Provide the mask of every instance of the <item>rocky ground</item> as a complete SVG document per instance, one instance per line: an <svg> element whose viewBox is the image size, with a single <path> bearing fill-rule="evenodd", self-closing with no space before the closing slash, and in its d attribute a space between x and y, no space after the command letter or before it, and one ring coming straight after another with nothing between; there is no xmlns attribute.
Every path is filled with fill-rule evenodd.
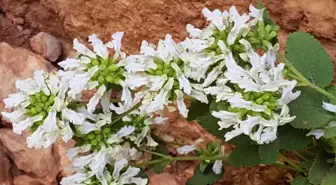
<svg viewBox="0 0 336 185"><path fill-rule="evenodd" d="M90 34L95 33L106 40L116 31L124 31L123 49L129 53L136 53L140 44L143 39L155 42L169 32L178 41L186 37L185 24L190 23L200 27L206 25L201 16L201 8L206 7L213 9L227 9L232 5L236 5L240 11L246 11L249 3L256 3L257 0L161 0L89 0L0 0L0 111L4 110L2 99L15 90L14 85L15 80L31 76L34 70L41 69L47 71L56 70L57 62L73 54L71 43L73 38L77 37L83 40ZM64 152L72 143L55 145L49 149L37 150L28 149L25 145L24 136L15 135L10 129L10 124L1 119L0 128L0 185L47 185L56 184L62 176L67 175L67 160L64 156ZM291 32L298 30L306 31L316 36L336 62L336 0L263 0L264 3L269 10L272 17L281 28L279 36L279 41L283 50L287 35ZM286 184L293 176L286 171L273 167L258 166L258 167L239 169L227 166L225 176L216 184L239 185L261 185ZM208 141L216 139L204 131L195 123L189 123L175 114L169 124L160 129L160 134L167 134L182 142L187 143L201 137ZM183 185L192 174L196 163L180 162L169 165L161 175L150 174L151 185ZM171 148L172 153L176 152Z"/></svg>

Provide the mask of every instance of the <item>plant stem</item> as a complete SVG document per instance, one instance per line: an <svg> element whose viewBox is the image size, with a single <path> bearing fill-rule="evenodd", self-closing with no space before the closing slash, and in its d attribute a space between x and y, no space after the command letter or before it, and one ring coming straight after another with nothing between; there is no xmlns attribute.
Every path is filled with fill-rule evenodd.
<svg viewBox="0 0 336 185"><path fill-rule="evenodd" d="M310 82L307 78L302 75L302 73L297 70L293 64L289 61L288 60L283 54L279 53L277 55L280 60L281 61L286 64L288 68L293 74L289 74L288 76L302 83L306 86L308 86L314 89L320 93L326 96L332 100L336 101L336 96L328 92L324 89Z"/></svg>
<svg viewBox="0 0 336 185"><path fill-rule="evenodd" d="M166 162L183 161L196 161L213 160L220 160L227 161L228 157L229 156L223 156L205 157L195 156L177 157L166 156L162 158L161 159L149 161L141 163L139 163L132 166L139 167L146 166L155 164L160 163Z"/></svg>
<svg viewBox="0 0 336 185"><path fill-rule="evenodd" d="M130 113L135 110L139 108L142 104L142 102L140 102L138 103L128 110L121 114L114 120L113 120L111 124L113 125L114 124L121 120L122 118Z"/></svg>
<svg viewBox="0 0 336 185"><path fill-rule="evenodd" d="M279 152L279 156L284 159L285 163L286 162L293 167L296 171L301 172L305 174L306 174L306 171L299 166L295 163L282 154L280 153Z"/></svg>
<svg viewBox="0 0 336 185"><path fill-rule="evenodd" d="M307 161L307 159L302 155L298 152L293 150L292 152L299 157L304 160Z"/></svg>
<svg viewBox="0 0 336 185"><path fill-rule="evenodd" d="M288 166L278 161L275 163L275 166L282 167L280 168L288 169L293 171L297 171L297 169L290 166Z"/></svg>

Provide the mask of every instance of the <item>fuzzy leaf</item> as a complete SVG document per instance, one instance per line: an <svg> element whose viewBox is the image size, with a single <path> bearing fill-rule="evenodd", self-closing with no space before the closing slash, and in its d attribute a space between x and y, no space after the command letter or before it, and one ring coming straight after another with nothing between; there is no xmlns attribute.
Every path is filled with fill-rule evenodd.
<svg viewBox="0 0 336 185"><path fill-rule="evenodd" d="M291 185L310 185L312 184L308 181L307 177L299 176L295 178L291 181Z"/></svg>
<svg viewBox="0 0 336 185"><path fill-rule="evenodd" d="M212 171L212 166L213 165L209 166L205 169L204 173L201 172L199 166L196 167L194 171L194 175L187 181L186 185L210 185L216 181L217 181L222 178L223 174L217 175Z"/></svg>
<svg viewBox="0 0 336 185"><path fill-rule="evenodd" d="M324 137L328 139L328 138L332 138L336 137L336 127L327 127L325 130L325 132Z"/></svg>
<svg viewBox="0 0 336 185"><path fill-rule="evenodd" d="M335 85L331 85L331 86L326 87L327 92L328 92L334 95L335 97L336 95L336 86ZM332 100L330 100L330 103L335 104L336 104L336 101Z"/></svg>
<svg viewBox="0 0 336 185"><path fill-rule="evenodd" d="M308 181L314 185L320 185L322 181L322 180L330 168L332 166L326 162L326 158L327 160L329 156L325 151L320 151L317 155L313 162L308 174Z"/></svg>
<svg viewBox="0 0 336 185"><path fill-rule="evenodd" d="M198 117L203 116L207 113L209 112L209 106L211 105L203 103L202 103L198 101L193 101L195 102L192 102L190 106L188 115L187 120L190 121L196 120Z"/></svg>
<svg viewBox="0 0 336 185"><path fill-rule="evenodd" d="M336 181L336 165L334 165L327 173L325 177L322 180L322 181L321 185L335 185Z"/></svg>
<svg viewBox="0 0 336 185"><path fill-rule="evenodd" d="M232 166L237 167L253 166L261 163L261 160L259 156L259 149L257 145L252 145L248 142L247 142L237 145L236 147L232 152L229 157L228 161Z"/></svg>
<svg viewBox="0 0 336 185"><path fill-rule="evenodd" d="M282 149L289 150L297 150L304 149L311 141L312 140L308 137L306 137L306 135L308 131L297 129L296 129L289 125L287 125L279 127L278 132L278 139L280 144L280 148Z"/></svg>
<svg viewBox="0 0 336 185"><path fill-rule="evenodd" d="M301 91L301 95L295 100L289 104L290 109L292 115L296 115L296 119L290 123L294 128L309 129L314 129L325 126L331 121L334 116L333 114L329 112L322 108L322 101L326 100L318 92L313 89L306 87L302 87L304 88L299 88L297 89Z"/></svg>
<svg viewBox="0 0 336 185"><path fill-rule="evenodd" d="M217 125L218 119L214 117L210 114L209 113L203 116L199 117L198 116L197 122L206 130L213 135L220 139L224 140L224 136L225 132L224 130L218 130L219 128L218 123Z"/></svg>
<svg viewBox="0 0 336 185"><path fill-rule="evenodd" d="M280 144L278 139L272 142L272 143L260 145L259 148L259 156L261 160L261 163L268 165L274 164L276 162L278 153L280 148Z"/></svg>
<svg viewBox="0 0 336 185"><path fill-rule="evenodd" d="M289 35L286 45L286 56L289 61L308 79L313 83L323 88L330 84L333 79L334 72L333 71L333 65L332 61L330 57L321 44L311 35L307 33L301 32L296 32Z"/></svg>

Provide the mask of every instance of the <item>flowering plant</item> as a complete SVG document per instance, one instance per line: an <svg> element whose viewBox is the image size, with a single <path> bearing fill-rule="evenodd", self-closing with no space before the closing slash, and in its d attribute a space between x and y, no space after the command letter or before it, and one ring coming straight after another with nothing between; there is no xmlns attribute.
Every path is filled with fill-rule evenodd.
<svg viewBox="0 0 336 185"><path fill-rule="evenodd" d="M293 180L291 184L333 184L336 174L335 156L336 150L336 126L335 121L336 103L336 91L334 86L330 84L333 78L333 67L331 59L319 43L309 34L301 32L293 33L288 37L285 55L280 53L277 38L278 26L269 19L267 10L262 7L256 8L250 4L250 13L240 15L233 5L229 11L203 9L202 13L209 23L207 27L200 29L188 24L186 28L190 36L177 44L169 34L156 45L143 41L138 55L128 55L120 49L123 32L113 33L111 42L104 43L95 34L88 37L91 49L75 39L73 44L77 54L76 58L67 59L59 63L63 70L49 73L36 71L33 78L16 81L17 92L4 100L7 108L13 108L12 112L2 112L2 115L13 123L13 131L18 134L28 131L27 146L33 148L46 148L57 142L73 140L77 143L66 153L71 162L72 175L62 179L61 185L121 185L126 184L147 185L148 180L143 169L152 169L159 174L165 165L171 162L185 160L201 161L187 185L211 184L222 177L224 162L236 166L248 166L260 164L275 165L299 172L300 175ZM154 135L153 129L167 122L168 118L164 110L171 112L176 111L188 120L196 120L207 131L217 137L219 141L206 143L206 147L202 147L198 139L193 144L173 143L180 146L176 150L179 156L175 157L168 154L166 145L173 144L165 139ZM224 152L224 146L221 140L236 146L230 155ZM82 98L84 91L93 91L94 94L87 103Z"/></svg>

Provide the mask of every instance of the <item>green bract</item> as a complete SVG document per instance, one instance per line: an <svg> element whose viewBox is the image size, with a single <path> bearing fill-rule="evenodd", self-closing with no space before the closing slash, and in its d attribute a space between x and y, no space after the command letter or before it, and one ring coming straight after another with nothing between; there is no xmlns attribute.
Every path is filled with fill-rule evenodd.
<svg viewBox="0 0 336 185"><path fill-rule="evenodd" d="M95 66L96 66L100 69L92 76L91 80L94 81L98 81L99 85L104 85L108 87L111 85L119 85L120 81L120 80L124 80L125 76L124 78L123 72L124 74L124 70L122 67L118 67L117 64L118 64L118 60L112 57L113 58L108 59L104 59L100 58L96 59L91 59L91 63L87 64L87 69L89 69Z"/></svg>

